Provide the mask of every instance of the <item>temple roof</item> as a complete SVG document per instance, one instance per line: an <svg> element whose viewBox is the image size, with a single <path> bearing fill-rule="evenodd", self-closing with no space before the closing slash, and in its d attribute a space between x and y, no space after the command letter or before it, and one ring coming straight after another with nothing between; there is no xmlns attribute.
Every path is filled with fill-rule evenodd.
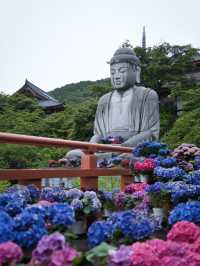
<svg viewBox="0 0 200 266"><path fill-rule="evenodd" d="M195 56L194 57L194 61L200 61L200 54L199 53Z"/></svg>
<svg viewBox="0 0 200 266"><path fill-rule="evenodd" d="M22 93L30 95L38 99L38 103L41 107L46 109L47 108L52 108L61 107L64 105L57 100L41 89L29 81L27 80L26 79L25 84L15 93Z"/></svg>

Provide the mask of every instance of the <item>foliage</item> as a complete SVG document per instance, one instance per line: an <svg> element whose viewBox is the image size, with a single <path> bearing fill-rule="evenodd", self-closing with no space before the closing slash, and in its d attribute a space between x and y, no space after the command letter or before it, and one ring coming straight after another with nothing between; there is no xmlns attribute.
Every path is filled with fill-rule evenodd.
<svg viewBox="0 0 200 266"><path fill-rule="evenodd" d="M184 114L177 119L172 129L164 135L162 141L166 142L172 146L173 147L180 145L182 143L193 143L197 145L198 147L200 144L200 137L199 133L200 129L200 116L199 118L200 107L199 107L191 111L185 112L184 113Z"/></svg>
<svg viewBox="0 0 200 266"><path fill-rule="evenodd" d="M100 86L100 87L109 84L109 78L95 81L81 81L77 83L68 84L60 88L57 88L49 93L49 94L57 99L62 102L64 101L65 103L69 104L80 103L83 101L90 99L93 94L91 91L91 86Z"/></svg>
<svg viewBox="0 0 200 266"><path fill-rule="evenodd" d="M6 181L0 181L0 193L4 192L10 185L10 182Z"/></svg>
<svg viewBox="0 0 200 266"><path fill-rule="evenodd" d="M198 49L192 48L191 45L171 45L165 42L157 46L149 47L145 50L140 47L136 47L135 51L139 57L142 63L142 83L146 86L154 89L159 92L160 92L170 83L171 92L176 92L176 88L177 83L183 85L187 80L184 74L190 72L195 68L193 57L197 55Z"/></svg>
<svg viewBox="0 0 200 266"><path fill-rule="evenodd" d="M114 246L110 245L105 242L102 242L101 244L95 247L87 252L86 255L87 260L93 263L94 266L97 262L97 265L105 265L107 260L107 256L108 256L110 252L116 250L116 248Z"/></svg>
<svg viewBox="0 0 200 266"><path fill-rule="evenodd" d="M55 113L47 116L41 109L37 107L35 109L35 100L24 96L13 95L13 96L0 95L0 121L5 121L0 124L0 132L7 132L31 135L62 138L67 139L84 140L88 140L92 135L94 115L96 108L96 101L86 102L78 106L72 105L66 105L64 112ZM1 144L0 147L0 168L17 168L38 167L47 166L48 160L61 158L66 153L66 149L44 148L38 148L34 147L17 145Z"/></svg>

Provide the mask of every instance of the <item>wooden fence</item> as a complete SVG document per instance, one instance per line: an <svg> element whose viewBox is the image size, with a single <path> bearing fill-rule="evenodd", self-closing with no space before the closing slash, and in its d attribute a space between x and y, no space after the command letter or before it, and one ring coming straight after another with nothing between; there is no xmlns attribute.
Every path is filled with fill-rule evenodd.
<svg viewBox="0 0 200 266"><path fill-rule="evenodd" d="M121 190L123 190L126 185L133 182L133 178L130 170L122 168L97 168L97 159L94 152L108 152L127 153L131 153L132 149L128 147L116 146L77 141L66 140L54 138L39 137L33 136L16 134L8 133L0 133L0 143L4 143L45 147L67 148L78 149L83 149L84 155L81 159L81 164L80 168L55 168L33 169L0 169L0 180L17 180L19 184L27 185L28 184L34 184L41 188L41 178L66 177L80 177L80 185L81 189L85 190L89 189L98 190L98 176L121 176Z"/></svg>

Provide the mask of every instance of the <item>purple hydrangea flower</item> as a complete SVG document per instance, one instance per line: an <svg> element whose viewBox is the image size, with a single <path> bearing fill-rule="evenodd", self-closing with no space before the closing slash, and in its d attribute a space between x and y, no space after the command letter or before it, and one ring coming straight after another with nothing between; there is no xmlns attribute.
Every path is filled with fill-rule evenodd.
<svg viewBox="0 0 200 266"><path fill-rule="evenodd" d="M132 264L131 258L132 256L133 251L131 247L132 246L127 246L121 245L119 249L111 251L108 266L131 266Z"/></svg>
<svg viewBox="0 0 200 266"><path fill-rule="evenodd" d="M115 194L114 199L115 205L119 208L123 208L125 204L126 198L126 194L124 192L120 192L120 193Z"/></svg>
<svg viewBox="0 0 200 266"><path fill-rule="evenodd" d="M77 199L73 199L71 203L71 207L75 209L73 210L79 210L83 209L83 204L81 200Z"/></svg>
<svg viewBox="0 0 200 266"><path fill-rule="evenodd" d="M80 190L76 188L73 188L67 191L66 192L65 194L68 201L71 200L75 199L79 199L83 196L83 192Z"/></svg>
<svg viewBox="0 0 200 266"><path fill-rule="evenodd" d="M90 200L97 198L97 196L96 192L92 191L86 191L84 194L84 199L92 199Z"/></svg>
<svg viewBox="0 0 200 266"><path fill-rule="evenodd" d="M57 232L56 233L52 233L54 234L44 236L38 243L37 247L36 248L32 253L32 259L30 265L35 265L39 266L48 265L49 261L50 263L50 258L54 251L60 250L64 248L65 246L65 239L63 235Z"/></svg>
<svg viewBox="0 0 200 266"><path fill-rule="evenodd" d="M94 211L97 210L101 209L102 205L98 198L94 198L92 201L92 208Z"/></svg>

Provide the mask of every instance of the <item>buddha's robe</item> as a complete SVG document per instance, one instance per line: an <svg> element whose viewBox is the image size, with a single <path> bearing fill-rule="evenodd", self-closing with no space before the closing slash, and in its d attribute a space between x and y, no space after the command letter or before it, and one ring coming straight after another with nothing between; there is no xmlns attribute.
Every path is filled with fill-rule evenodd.
<svg viewBox="0 0 200 266"><path fill-rule="evenodd" d="M97 109L95 118L94 127L94 135L91 140L91 142L99 142L100 137L117 136L123 136L124 142L122 145L131 147L137 145L137 144L147 140L154 140L159 138L160 121L159 118L159 104L158 97L157 93L153 90L143 87L135 86L129 89L122 93L115 90L106 94L100 98Z"/></svg>

